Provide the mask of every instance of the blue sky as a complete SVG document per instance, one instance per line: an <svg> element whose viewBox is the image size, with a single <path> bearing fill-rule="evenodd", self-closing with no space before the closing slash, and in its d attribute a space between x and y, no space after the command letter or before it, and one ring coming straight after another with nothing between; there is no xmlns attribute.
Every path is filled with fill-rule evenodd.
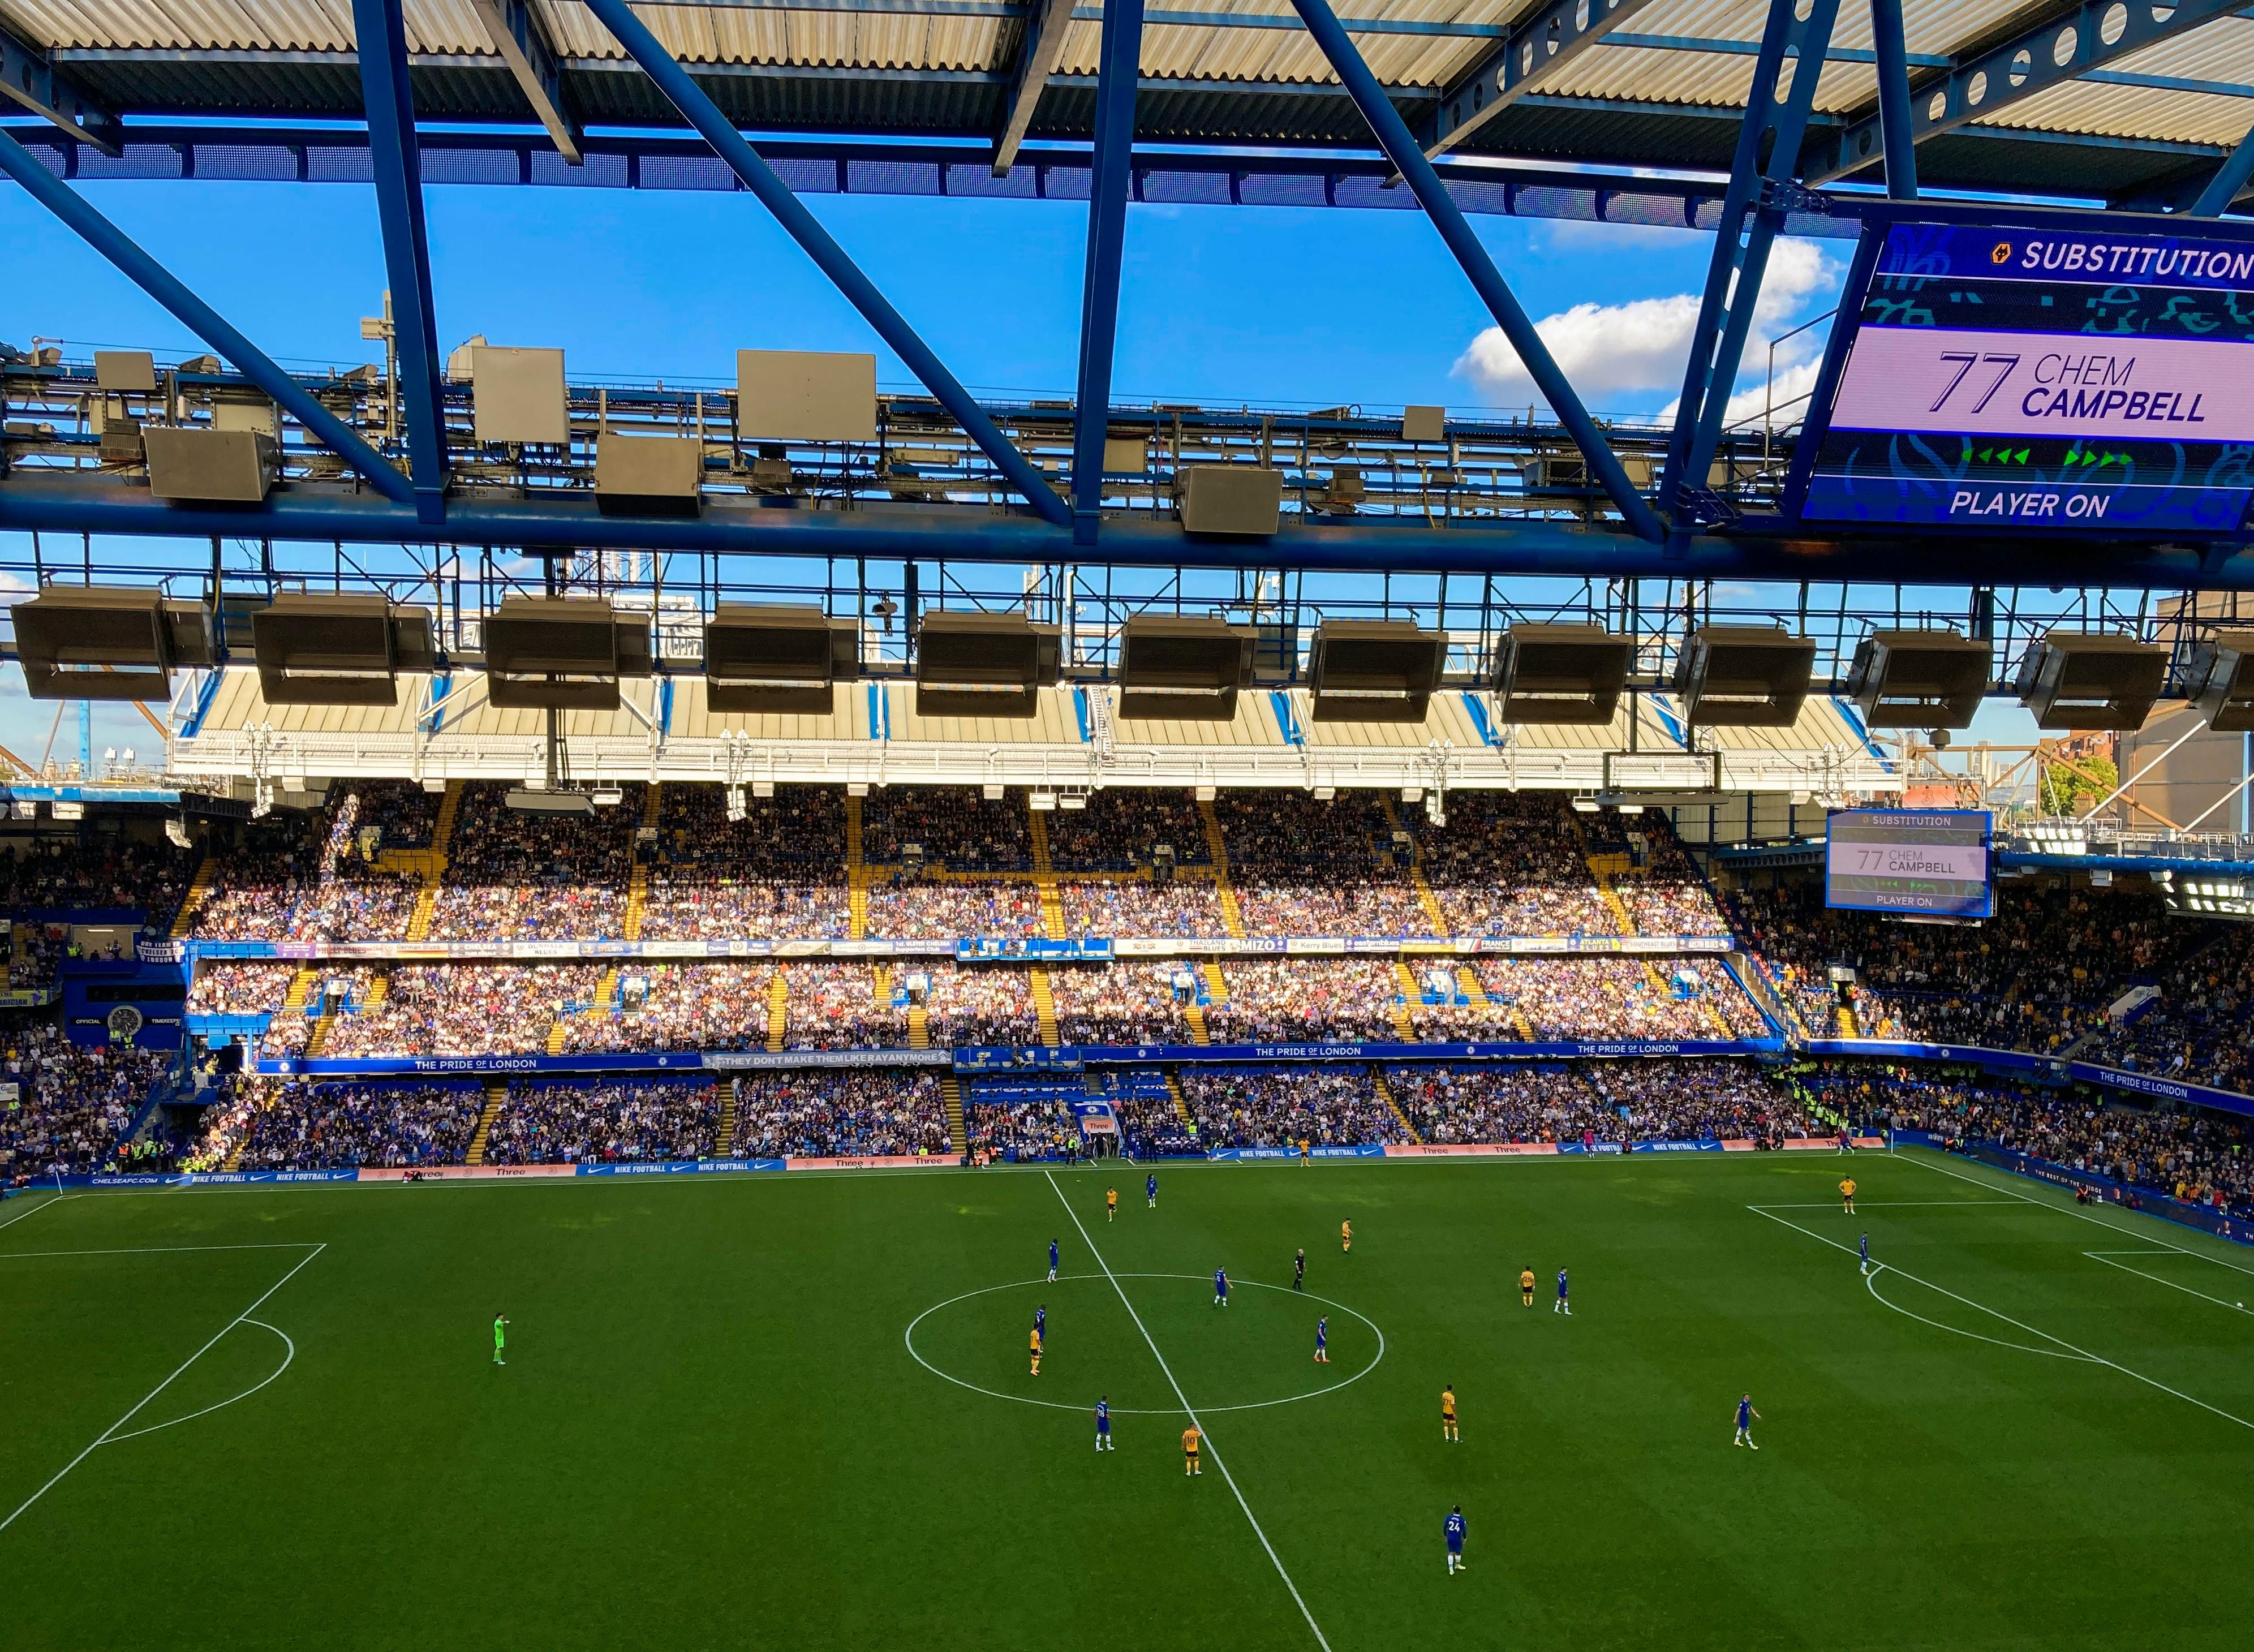
<svg viewBox="0 0 2254 1652"><path fill-rule="evenodd" d="M1523 378L1429 224L1413 212L1179 206L1130 209L1116 397L1292 405L1523 407ZM878 349L884 382L906 388L906 373L752 200L743 194L446 186L426 191L439 338L447 348L478 332L497 344L563 346L572 377L731 382L738 348ZM1068 395L1074 383L1085 207L1075 203L814 196L808 204L961 379L981 392ZM371 360L358 322L378 311L385 276L372 192L354 186L197 183L85 185L88 197L270 353L295 367ZM1712 238L1694 232L1480 217L1473 222L1594 410L1651 416L1670 406ZM189 332L61 227L17 197L0 220L0 340L60 340L74 357L99 346L199 351ZM1782 244L1763 308L1765 336L1824 312L1835 301L1845 242ZM0 741L36 762L53 712L24 700L12 666L0 678ZM148 747L154 732L129 708L97 708L94 745ZM1817 326L1785 351L1786 368L1805 374L1824 332ZM1758 343L1746 355L1755 388L1766 357ZM4 556L27 560L24 536L10 536ZM57 754L75 739L67 718Z"/></svg>

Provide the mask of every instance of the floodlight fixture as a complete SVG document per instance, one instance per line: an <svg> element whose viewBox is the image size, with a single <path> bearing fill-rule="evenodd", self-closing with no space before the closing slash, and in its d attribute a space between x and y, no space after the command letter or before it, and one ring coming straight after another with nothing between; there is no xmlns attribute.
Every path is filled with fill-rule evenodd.
<svg viewBox="0 0 2254 1652"><path fill-rule="evenodd" d="M1225 722L1236 718L1237 692L1252 682L1255 637L1249 627L1232 625L1215 616L1139 614L1127 620L1120 637L1121 718Z"/></svg>
<svg viewBox="0 0 2254 1652"><path fill-rule="evenodd" d="M990 612L942 611L925 615L916 633L916 713L922 717L1025 718L1036 715L1040 688L1055 684L1060 676L1061 627L1032 623L1021 611Z"/></svg>
<svg viewBox="0 0 2254 1652"><path fill-rule="evenodd" d="M1685 722L1695 726L1783 727L1796 722L1807 695L1816 648L1814 640L1792 635L1782 626L1707 626L1693 630L1681 651L1674 680L1675 691L1683 703Z"/></svg>
<svg viewBox="0 0 2254 1652"><path fill-rule="evenodd" d="M707 707L718 713L829 716L835 709L834 684L856 679L860 670L857 627L851 619L834 619L811 605L719 604L704 630Z"/></svg>
<svg viewBox="0 0 2254 1652"><path fill-rule="evenodd" d="M350 706L390 706L398 704L398 675L430 672L435 662L430 617L424 610L395 606L380 594L282 594L251 616L252 638L262 696L269 704Z"/></svg>
<svg viewBox="0 0 2254 1652"><path fill-rule="evenodd" d="M488 702L496 709L616 710L623 677L649 676L652 667L648 617L620 614L606 601L512 595L504 597L496 611L483 622Z"/></svg>
<svg viewBox="0 0 2254 1652"><path fill-rule="evenodd" d="M1944 628L1875 630L1858 643L1849 670L1846 690L1868 723L1875 726L1935 730L1962 729L1971 724L1989 685L1993 660L1990 644Z"/></svg>
<svg viewBox="0 0 2254 1652"><path fill-rule="evenodd" d="M1325 620L1317 627L1309 670L1315 721L1374 721L1419 723L1425 719L1431 695L1440 686L1448 644L1443 634L1422 629L1410 621Z"/></svg>
<svg viewBox="0 0 2254 1652"><path fill-rule="evenodd" d="M154 701L170 699L173 670L215 664L211 614L199 604L167 599L160 590L122 587L52 585L10 610L29 696L43 700Z"/></svg>
<svg viewBox="0 0 2254 1652"><path fill-rule="evenodd" d="M2073 633L2054 630L2027 652L2015 686L2022 702L2042 728L2056 730L2132 732L2142 727L2165 686L2170 653L2168 647L2113 633Z"/></svg>
<svg viewBox="0 0 2254 1652"><path fill-rule="evenodd" d="M2224 628L2194 645L2187 682L2192 697L2215 732L2254 731L2254 630Z"/></svg>
<svg viewBox="0 0 2254 1652"><path fill-rule="evenodd" d="M1498 717L1505 724L1602 725L1613 721L1630 670L1634 646L1631 638L1612 634L1600 625L1526 623L1511 626L1498 640L1490 682L1497 696Z"/></svg>

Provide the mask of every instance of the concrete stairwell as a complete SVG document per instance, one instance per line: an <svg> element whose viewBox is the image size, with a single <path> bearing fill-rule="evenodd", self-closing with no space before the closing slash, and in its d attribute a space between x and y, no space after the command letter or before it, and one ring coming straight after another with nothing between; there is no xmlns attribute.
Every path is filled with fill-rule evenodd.
<svg viewBox="0 0 2254 1652"><path fill-rule="evenodd" d="M485 1088L485 1102L466 1154L466 1164L480 1166L484 1163L491 1130L508 1096L505 1081L496 1078L487 1080Z"/></svg>
<svg viewBox="0 0 2254 1652"><path fill-rule="evenodd" d="M1406 962L1396 958L1394 964L1396 989L1403 995L1390 1001L1389 1011L1397 1040L1404 1043L1417 1041L1411 1007L1421 1004L1423 990L1413 971Z"/></svg>
<svg viewBox="0 0 2254 1652"><path fill-rule="evenodd" d="M318 979L318 972L310 964L300 967L293 976L280 1008L285 1012L302 1012L312 990Z"/></svg>
<svg viewBox="0 0 2254 1652"><path fill-rule="evenodd" d="M192 932L196 911L209 892L217 868L216 858L206 851L200 862L186 894L169 933L171 939L180 940L187 938Z"/></svg>
<svg viewBox="0 0 2254 1652"><path fill-rule="evenodd" d="M1421 1144L1423 1139L1402 1108L1381 1070L1375 1064L1368 1069L1375 1092L1392 1113L1410 1142Z"/></svg>
<svg viewBox="0 0 2254 1652"><path fill-rule="evenodd" d="M960 1081L950 1072L942 1074L941 1085L945 1109L950 1149L959 1158L968 1155L969 1147Z"/></svg>
<svg viewBox="0 0 2254 1652"><path fill-rule="evenodd" d="M1028 807L1028 819L1035 878L1042 913L1044 933L1047 939L1060 940L1067 939L1067 924L1054 871L1050 858L1045 811L1032 810Z"/></svg>
<svg viewBox="0 0 2254 1652"><path fill-rule="evenodd" d="M788 1013L788 990L787 971L778 966L770 978L766 993L766 1048L770 1053L780 1053L786 1046Z"/></svg>
<svg viewBox="0 0 2254 1652"><path fill-rule="evenodd" d="M1028 971L1030 990L1036 1010L1041 1041L1046 1046L1057 1047L1060 1042L1052 987L1047 970L1034 967Z"/></svg>
<svg viewBox="0 0 2254 1652"><path fill-rule="evenodd" d="M737 1080L730 1078L719 1082L718 1088L721 1110L715 1141L715 1157L725 1158L732 1156L738 1115Z"/></svg>
<svg viewBox="0 0 2254 1652"><path fill-rule="evenodd" d="M1422 869L1421 860L1413 836L1406 851L1406 870L1430 924L1430 934L1446 938L1451 932L1443 911ZM1390 827L1396 831L1403 830L1394 798L1390 794L1383 794L1381 798L1385 816ZM1396 854L1404 853L1396 844Z"/></svg>
<svg viewBox="0 0 2254 1652"><path fill-rule="evenodd" d="M1211 800L1200 800L1197 806L1204 829L1213 870L1212 873L1225 928L1231 937L1244 938L1248 933L1229 875L1228 857L1224 836Z"/></svg>

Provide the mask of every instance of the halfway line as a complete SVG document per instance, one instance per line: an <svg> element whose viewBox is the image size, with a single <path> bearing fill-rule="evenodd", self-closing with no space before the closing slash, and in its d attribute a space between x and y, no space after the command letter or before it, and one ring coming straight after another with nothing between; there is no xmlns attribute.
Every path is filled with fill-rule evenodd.
<svg viewBox="0 0 2254 1652"><path fill-rule="evenodd" d="M222 1339L243 1322L326 1248L323 1242L140 1400L135 1405L0 1522L0 1531L4 1531L96 1449L111 1441L120 1431Z"/></svg>
<svg viewBox="0 0 2254 1652"><path fill-rule="evenodd" d="M1216 1447L1130 1299L1076 1213L1049 1172L1043 1171L1053 1189L1133 1320L1194 1426L1198 1429L1236 1501L1323 1652L1331 1652L1329 1644L1222 1458Z"/></svg>

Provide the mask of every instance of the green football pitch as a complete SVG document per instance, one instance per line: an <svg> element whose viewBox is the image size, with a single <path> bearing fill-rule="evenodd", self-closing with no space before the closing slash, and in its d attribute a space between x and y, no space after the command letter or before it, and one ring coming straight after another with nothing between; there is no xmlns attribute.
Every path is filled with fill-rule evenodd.
<svg viewBox="0 0 2254 1652"><path fill-rule="evenodd" d="M1932 1155L1857 1156L1860 1214L1842 1213L1830 1154L1159 1167L1160 1208L1146 1209L1140 1167L35 1194L0 1208L0 1606L10 1648L532 1646L774 1647L2011 1647L2246 1644L2254 1586L2254 1256L2201 1236ZM1447 1575L1442 1521L1460 1503L1468 1520L1467 1572ZM1187 1410L1210 1440L1201 1476L1182 1472ZM1758 1453L1731 1444L1737 1397L1752 1391ZM1460 1396L1462 1443L1441 1438L1443 1384ZM1046 1305L1043 1373L1028 1375L1028 1328ZM1116 1450L1093 1448L1097 1396L1111 1403ZM1571 1269L1572 1317L1551 1311L1558 1267ZM1866 1229L1881 1270L1866 1281L1852 1252ZM492 1362L494 1314L509 1319L506 1367ZM1227 1309L1211 1304L1216 1265L1235 1281ZM1535 1309L1520 1306L1521 1265L1538 1275ZM1333 1362L1310 1357L1325 1313Z"/></svg>

